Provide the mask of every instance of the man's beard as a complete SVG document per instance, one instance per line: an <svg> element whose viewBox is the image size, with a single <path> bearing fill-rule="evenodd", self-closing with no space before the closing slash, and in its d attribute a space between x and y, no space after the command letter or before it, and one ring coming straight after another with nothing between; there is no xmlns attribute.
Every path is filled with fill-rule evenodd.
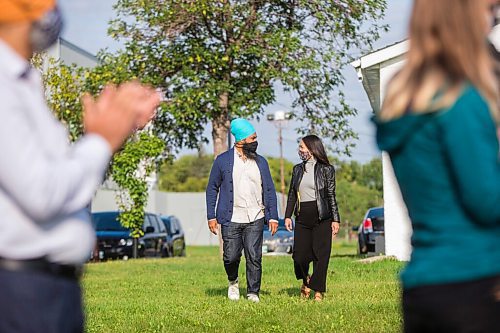
<svg viewBox="0 0 500 333"><path fill-rule="evenodd" d="M258 144L256 141L251 143L246 143L242 145L242 149L244 154L246 157L251 159L254 160L257 158L257 154L256 152Z"/></svg>

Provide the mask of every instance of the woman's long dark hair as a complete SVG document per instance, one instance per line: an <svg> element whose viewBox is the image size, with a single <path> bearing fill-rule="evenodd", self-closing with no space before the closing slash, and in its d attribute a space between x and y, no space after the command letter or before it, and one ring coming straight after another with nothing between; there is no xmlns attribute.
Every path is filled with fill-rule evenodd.
<svg viewBox="0 0 500 333"><path fill-rule="evenodd" d="M317 161L318 162L326 165L330 165L330 163L323 144L321 140L318 136L314 135L308 135L304 137L303 136L302 140L305 145Z"/></svg>

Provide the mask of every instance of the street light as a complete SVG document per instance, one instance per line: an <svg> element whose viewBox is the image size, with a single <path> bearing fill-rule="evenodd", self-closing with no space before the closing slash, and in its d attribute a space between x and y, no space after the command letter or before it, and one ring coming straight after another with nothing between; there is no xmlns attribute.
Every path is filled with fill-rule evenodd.
<svg viewBox="0 0 500 333"><path fill-rule="evenodd" d="M282 129L286 126L288 121L292 118L292 114L288 112L284 111L277 111L273 114L267 114L267 120L273 122L278 129L278 139L280 151L280 175L281 187L282 201L281 199L282 215L285 211L285 191L284 170L283 147Z"/></svg>

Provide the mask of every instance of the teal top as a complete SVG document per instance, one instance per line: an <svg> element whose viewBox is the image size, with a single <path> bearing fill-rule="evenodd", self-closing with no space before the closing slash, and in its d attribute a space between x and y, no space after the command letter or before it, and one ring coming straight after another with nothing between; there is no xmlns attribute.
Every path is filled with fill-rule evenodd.
<svg viewBox="0 0 500 333"><path fill-rule="evenodd" d="M496 126L487 104L476 88L467 85L453 106L440 111L424 114L408 113L402 117L386 122L376 119L378 147L389 153L413 227L412 243L413 249L410 261L401 275L403 288L470 281L500 274L500 176L499 145Z"/></svg>

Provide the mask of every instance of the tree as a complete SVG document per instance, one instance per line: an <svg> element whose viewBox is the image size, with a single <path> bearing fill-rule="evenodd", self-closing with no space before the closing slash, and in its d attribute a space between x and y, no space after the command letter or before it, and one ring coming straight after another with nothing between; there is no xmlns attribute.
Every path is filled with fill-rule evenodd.
<svg viewBox="0 0 500 333"><path fill-rule="evenodd" d="M200 155L185 155L174 161L165 161L159 169L159 189L164 191L173 192L204 192L208 183L208 179L214 156L210 155L198 154Z"/></svg>
<svg viewBox="0 0 500 333"><path fill-rule="evenodd" d="M154 170L159 156L166 152L165 142L156 136L150 127L131 136L122 149L114 155L108 174L117 184L120 188L116 199L121 213L119 217L122 225L130 229L134 242L134 257L137 257L137 239L143 235L144 210L147 203L148 194L147 176ZM82 106L80 102L80 98L83 92L99 93L104 85L111 82L118 84L133 77L122 68L116 67L111 70L108 62L93 69L82 68L75 65L67 65L53 59L47 59L43 54L34 56L32 63L40 69L46 60L47 67L42 77L49 106L59 120L65 124L68 130L69 140L75 141L84 133L82 117Z"/></svg>
<svg viewBox="0 0 500 333"><path fill-rule="evenodd" d="M365 186L371 189L374 189L381 193L383 192L383 179L382 162L381 158L374 158L368 163L363 165L362 170L362 174L360 178L360 183Z"/></svg>
<svg viewBox="0 0 500 333"><path fill-rule="evenodd" d="M336 194L342 221L347 223L351 226L360 224L368 208L382 206L383 204L382 194L374 189L371 189L357 183L348 182L344 178L337 181Z"/></svg>
<svg viewBox="0 0 500 333"><path fill-rule="evenodd" d="M280 158L274 157L266 157L270 168L271 175L277 191L279 192L280 188L279 184L281 184L280 167ZM288 191L292 173L293 166L294 164L288 160L284 159L284 175L285 187L286 191ZM284 194L287 195L287 193Z"/></svg>
<svg viewBox="0 0 500 333"><path fill-rule="evenodd" d="M349 126L347 118L357 112L345 103L342 93L336 90L343 82L341 70L349 59L348 49L370 47L385 27L374 23L382 17L386 8L386 0L302 0L280 1L248 0L244 1L226 0L118 0L115 6L118 18L111 22L110 35L125 42L125 49L115 57L128 71L162 89L171 103L165 105L156 125L159 133L170 133L172 128L184 131L181 142L191 147L207 139L202 136L205 125L211 121L215 156L226 150L229 124L232 117L253 117L262 114L265 106L275 101L278 84L293 95L294 117L303 123L302 132L313 132L337 142L343 143L356 136ZM332 93L336 93L337 103L332 103Z"/></svg>

